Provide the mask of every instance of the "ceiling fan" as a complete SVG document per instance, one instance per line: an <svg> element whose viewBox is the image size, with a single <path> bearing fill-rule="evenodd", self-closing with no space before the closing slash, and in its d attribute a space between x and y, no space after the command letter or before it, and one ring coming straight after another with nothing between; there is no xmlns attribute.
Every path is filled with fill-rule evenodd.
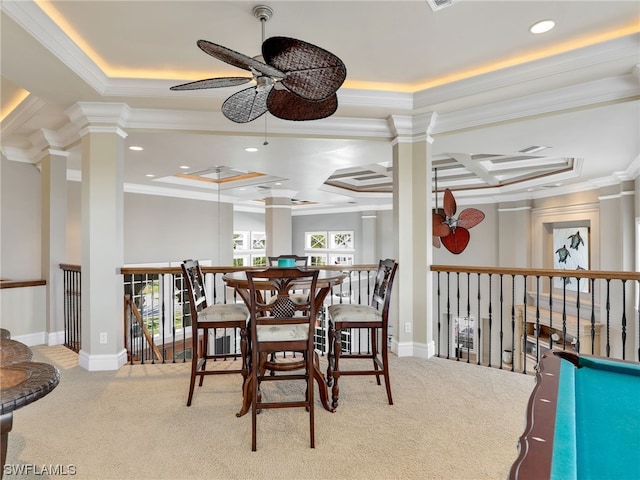
<svg viewBox="0 0 640 480"><path fill-rule="evenodd" d="M259 117L268 111L278 118L297 121L321 119L332 115L337 109L338 104L336 92L346 78L346 68L343 62L335 55L321 48L298 39L278 36L264 39L264 25L274 12L269 6L260 5L253 8L253 14L262 22L262 57L252 58L223 46L204 40L198 40L197 46L206 53L229 64L251 72L252 77L221 77L200 80L170 87L173 91L203 89L235 86L255 81L256 85L237 92L225 100L222 107L223 115L236 123L247 123Z"/></svg>
<svg viewBox="0 0 640 480"><path fill-rule="evenodd" d="M483 212L474 208L467 208L462 211L457 218L454 217L457 207L454 196L448 187L444 192L443 203L443 208L438 208L437 203L437 168L435 172L436 185L435 189L436 197L436 207L432 212L433 245L439 249L441 243L453 254L461 254L467 246L470 240L470 234L469 229L481 222L485 217Z"/></svg>

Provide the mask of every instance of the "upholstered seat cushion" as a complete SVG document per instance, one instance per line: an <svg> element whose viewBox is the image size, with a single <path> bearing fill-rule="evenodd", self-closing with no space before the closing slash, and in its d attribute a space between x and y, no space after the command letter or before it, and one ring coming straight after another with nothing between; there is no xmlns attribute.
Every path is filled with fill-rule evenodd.
<svg viewBox="0 0 640 480"><path fill-rule="evenodd" d="M306 324L285 324L283 325L258 325L256 330L258 339L259 342L280 341L286 341L307 340L309 333L309 326Z"/></svg>
<svg viewBox="0 0 640 480"><path fill-rule="evenodd" d="M235 321L240 321L247 320L249 313L245 304L215 304L207 307L200 312L198 318L200 322L212 322Z"/></svg>
<svg viewBox="0 0 640 480"><path fill-rule="evenodd" d="M367 305L349 304L336 304L328 307L328 312L329 316L334 323L341 322L382 322L382 313L372 307Z"/></svg>

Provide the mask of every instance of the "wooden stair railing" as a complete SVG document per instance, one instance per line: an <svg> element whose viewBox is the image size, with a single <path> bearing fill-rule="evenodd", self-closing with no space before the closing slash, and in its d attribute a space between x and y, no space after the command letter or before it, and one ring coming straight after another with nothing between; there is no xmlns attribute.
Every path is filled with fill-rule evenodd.
<svg viewBox="0 0 640 480"><path fill-rule="evenodd" d="M124 299L125 311L125 342L126 344L127 328L126 323L129 311L130 310L138 325L139 325L147 343L152 349L155 359L161 362L163 361L163 357L157 345L153 341L153 339L147 327L144 323L141 315L135 303L131 302L130 295L126 294ZM132 353L128 354L132 356Z"/></svg>

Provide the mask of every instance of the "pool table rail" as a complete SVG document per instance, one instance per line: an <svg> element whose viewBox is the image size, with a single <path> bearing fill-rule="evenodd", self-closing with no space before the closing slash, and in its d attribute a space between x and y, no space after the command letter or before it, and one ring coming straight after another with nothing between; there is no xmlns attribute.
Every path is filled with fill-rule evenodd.
<svg viewBox="0 0 640 480"><path fill-rule="evenodd" d="M545 353L536 367L536 384L529 399L526 414L526 427L518 442L518 456L510 470L509 479L548 479L551 475L551 466L553 454L553 444L555 428L556 406L559 384L559 375L561 358L553 353L562 351L550 350Z"/></svg>

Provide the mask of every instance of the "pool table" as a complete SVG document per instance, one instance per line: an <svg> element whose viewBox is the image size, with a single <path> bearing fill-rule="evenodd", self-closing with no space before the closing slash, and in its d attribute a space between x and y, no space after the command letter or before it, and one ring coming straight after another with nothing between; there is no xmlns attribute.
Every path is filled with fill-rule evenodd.
<svg viewBox="0 0 640 480"><path fill-rule="evenodd" d="M552 350L545 353L538 365L536 383L528 403L525 432L520 436L518 447L519 454L510 471L509 479L532 480L551 479L640 480L640 363L616 360L564 351Z"/></svg>

